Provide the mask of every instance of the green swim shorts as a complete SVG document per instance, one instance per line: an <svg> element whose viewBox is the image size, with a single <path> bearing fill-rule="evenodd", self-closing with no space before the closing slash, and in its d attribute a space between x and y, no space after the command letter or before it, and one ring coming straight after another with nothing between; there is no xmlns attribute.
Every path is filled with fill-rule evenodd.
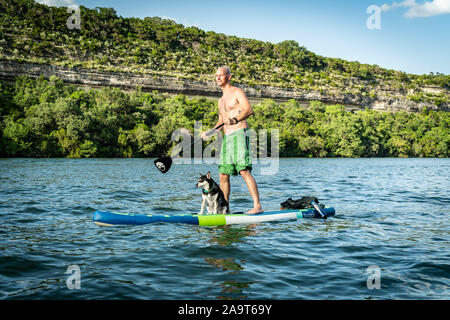
<svg viewBox="0 0 450 320"><path fill-rule="evenodd" d="M219 167L219 173L236 176L239 172L243 170L247 170L251 171L252 167L250 153L250 144L249 137L247 129L240 129L228 135L224 134L223 138L221 152L221 157Z"/></svg>

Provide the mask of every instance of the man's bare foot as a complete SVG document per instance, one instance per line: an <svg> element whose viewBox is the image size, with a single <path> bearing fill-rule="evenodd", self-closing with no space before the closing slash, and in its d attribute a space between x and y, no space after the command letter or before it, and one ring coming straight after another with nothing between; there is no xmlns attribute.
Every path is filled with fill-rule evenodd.
<svg viewBox="0 0 450 320"><path fill-rule="evenodd" d="M249 210L245 213L248 214L259 214L265 212L260 208L254 208Z"/></svg>

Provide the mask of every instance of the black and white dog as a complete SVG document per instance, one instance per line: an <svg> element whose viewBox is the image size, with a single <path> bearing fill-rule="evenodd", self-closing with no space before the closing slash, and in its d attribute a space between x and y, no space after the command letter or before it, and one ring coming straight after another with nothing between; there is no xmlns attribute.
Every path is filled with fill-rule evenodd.
<svg viewBox="0 0 450 320"><path fill-rule="evenodd" d="M201 209L199 214L203 214L205 204L207 204L207 214L225 214L229 213L229 204L225 198L223 193L219 186L218 186L211 177L210 171L205 175L201 174L196 185L198 188L202 188L202 202Z"/></svg>

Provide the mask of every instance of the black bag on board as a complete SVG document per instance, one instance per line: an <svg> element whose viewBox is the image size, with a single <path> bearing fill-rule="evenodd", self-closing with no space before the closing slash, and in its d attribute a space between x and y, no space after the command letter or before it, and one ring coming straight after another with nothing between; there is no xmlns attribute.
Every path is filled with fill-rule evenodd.
<svg viewBox="0 0 450 320"><path fill-rule="evenodd" d="M290 198L280 204L281 208L284 209L300 209L313 208L312 204L311 206L311 201L313 201L317 203L323 210L324 206L324 205L319 203L319 200L315 197L314 197L305 196L300 199L294 200Z"/></svg>

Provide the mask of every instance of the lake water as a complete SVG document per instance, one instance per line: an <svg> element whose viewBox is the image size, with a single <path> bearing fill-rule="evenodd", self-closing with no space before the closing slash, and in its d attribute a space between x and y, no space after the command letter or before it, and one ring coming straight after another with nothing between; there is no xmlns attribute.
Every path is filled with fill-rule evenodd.
<svg viewBox="0 0 450 320"><path fill-rule="evenodd" d="M210 170L217 182L218 174L216 165L200 164L174 165L168 173L162 174L154 167L152 159L0 159L0 299L450 299L450 159L280 159L278 175L264 175L255 167L254 174L265 210L277 209L283 200L309 195L317 196L322 203L336 208L336 216L326 220L314 219L219 227L207 227L162 223L140 226L99 227L91 221L96 209L138 213L177 213L196 212L200 209L201 193L195 186L197 176ZM247 210L253 205L242 177L232 177L231 182L231 211ZM79 276L80 288L73 288L73 276ZM78 269L79 273L66 273L71 265Z"/></svg>

